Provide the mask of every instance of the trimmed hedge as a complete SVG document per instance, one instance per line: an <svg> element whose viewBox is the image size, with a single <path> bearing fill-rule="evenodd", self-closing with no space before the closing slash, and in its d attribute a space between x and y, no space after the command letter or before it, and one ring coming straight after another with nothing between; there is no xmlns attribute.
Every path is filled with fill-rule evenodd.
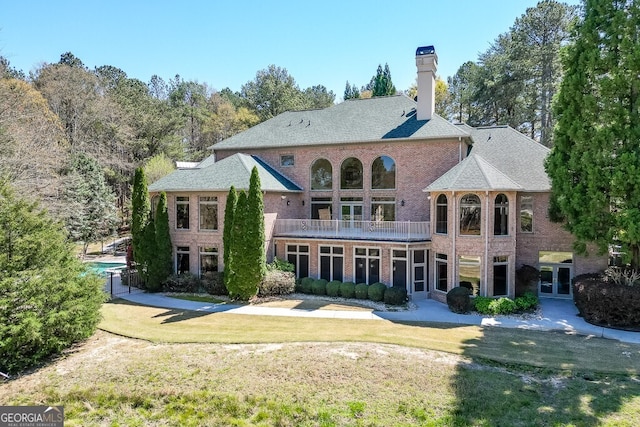
<svg viewBox="0 0 640 427"><path fill-rule="evenodd" d="M340 296L340 293L341 281L340 281L335 280L328 283L327 282L326 291L327 295L332 297L336 297Z"/></svg>
<svg viewBox="0 0 640 427"><path fill-rule="evenodd" d="M392 305L401 305L405 304L408 300L407 294L407 290L402 287L390 287L385 290L384 297L384 303Z"/></svg>
<svg viewBox="0 0 640 427"><path fill-rule="evenodd" d="M310 277L306 277L300 280L300 290L302 293L311 294L312 292L312 288L313 282L317 279Z"/></svg>
<svg viewBox="0 0 640 427"><path fill-rule="evenodd" d="M345 298L354 298L355 296L355 284L352 282L343 282L340 287L340 295Z"/></svg>
<svg viewBox="0 0 640 427"><path fill-rule="evenodd" d="M166 279L163 283L163 292L189 293L199 293L201 285L201 279L191 273L182 273L184 274L177 275L175 274Z"/></svg>
<svg viewBox="0 0 640 427"><path fill-rule="evenodd" d="M476 296L473 301L474 306L476 311L482 314L494 315L503 314L510 314L512 313L526 311L534 309L538 304L538 299L534 294L527 292L522 297L518 297L514 300L504 297L498 298L494 298L482 296Z"/></svg>
<svg viewBox="0 0 640 427"><path fill-rule="evenodd" d="M636 330L640 329L640 286L628 286L605 280L601 275L590 274L578 276L574 279L573 292L574 301L581 315L587 322L598 325L632 329Z"/></svg>
<svg viewBox="0 0 640 427"><path fill-rule="evenodd" d="M359 283L355 285L355 298L358 299L367 299L368 297L368 289L369 285L365 283Z"/></svg>
<svg viewBox="0 0 640 427"><path fill-rule="evenodd" d="M203 291L208 293L212 295L228 295L228 292L224 283L224 276L223 272L208 272L203 275L201 281L201 287Z"/></svg>
<svg viewBox="0 0 640 427"><path fill-rule="evenodd" d="M324 279L316 279L312 284L312 293L315 295L326 295L326 287L328 282Z"/></svg>
<svg viewBox="0 0 640 427"><path fill-rule="evenodd" d="M378 282L369 286L368 291L368 299L376 302L380 302L384 300L384 294L387 288L385 284Z"/></svg>

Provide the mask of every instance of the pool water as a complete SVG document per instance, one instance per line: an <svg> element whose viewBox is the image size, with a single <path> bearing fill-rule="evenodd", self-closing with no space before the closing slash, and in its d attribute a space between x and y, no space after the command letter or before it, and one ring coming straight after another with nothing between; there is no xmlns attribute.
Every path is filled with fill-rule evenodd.
<svg viewBox="0 0 640 427"><path fill-rule="evenodd" d="M121 263L105 262L89 262L88 265L91 269L102 275L106 275L110 272L115 272L119 273L126 268L126 264Z"/></svg>

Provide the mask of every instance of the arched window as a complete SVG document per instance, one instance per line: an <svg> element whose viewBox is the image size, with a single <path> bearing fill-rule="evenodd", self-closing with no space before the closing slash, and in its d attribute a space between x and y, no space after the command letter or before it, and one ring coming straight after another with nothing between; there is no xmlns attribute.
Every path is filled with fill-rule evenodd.
<svg viewBox="0 0 640 427"><path fill-rule="evenodd" d="M371 189L395 189L396 169L395 162L391 157L385 156L380 156L373 161L371 173Z"/></svg>
<svg viewBox="0 0 640 427"><path fill-rule="evenodd" d="M341 166L341 189L363 189L363 169L362 162L355 157L351 157L344 160Z"/></svg>
<svg viewBox="0 0 640 427"><path fill-rule="evenodd" d="M440 194L436 201L436 233L447 234L448 225L447 221L448 207L447 198L444 194Z"/></svg>
<svg viewBox="0 0 640 427"><path fill-rule="evenodd" d="M479 197L474 194L466 194L461 198L460 207L460 235L481 235L481 206Z"/></svg>
<svg viewBox="0 0 640 427"><path fill-rule="evenodd" d="M508 235L508 212L509 208L508 203L508 199L505 194L500 194L496 196L494 206L494 235Z"/></svg>
<svg viewBox="0 0 640 427"><path fill-rule="evenodd" d="M332 190L332 166L328 159L317 159L311 167L311 190Z"/></svg>

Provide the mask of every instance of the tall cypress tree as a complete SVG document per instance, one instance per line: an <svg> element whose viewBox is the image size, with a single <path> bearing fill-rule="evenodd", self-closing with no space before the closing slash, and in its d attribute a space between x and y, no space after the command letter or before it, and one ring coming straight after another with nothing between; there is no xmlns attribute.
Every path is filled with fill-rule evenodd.
<svg viewBox="0 0 640 427"><path fill-rule="evenodd" d="M229 249L229 253L224 277L227 290L232 298L244 299L248 299L253 295L245 295L244 291L246 268L250 260L248 259L245 244L245 227L247 215L247 193L242 189L238 194L236 205L233 215L232 235L230 240Z"/></svg>
<svg viewBox="0 0 640 427"><path fill-rule="evenodd" d="M231 186L226 201L224 222L223 237L223 263L225 267L225 285L228 279L226 275L231 276L230 262L231 250L231 244L233 237L234 215L238 196L234 186Z"/></svg>
<svg viewBox="0 0 640 427"><path fill-rule="evenodd" d="M165 192L161 192L154 222L155 234L155 253L150 259L150 264L151 268L149 286L153 290L159 290L162 283L165 279L171 275L172 269L172 245L170 236L169 223L167 204L167 197Z"/></svg>
<svg viewBox="0 0 640 427"><path fill-rule="evenodd" d="M131 229L133 252L133 256L135 263L144 265L146 260L142 258L141 247L145 227L149 220L151 208L148 192L147 183L143 167L138 167L135 172L132 195L132 210Z"/></svg>
<svg viewBox="0 0 640 427"><path fill-rule="evenodd" d="M588 241L597 243L602 251L606 251L611 243L618 241L629 255L632 268L640 268L640 160L638 145L640 138L640 36L638 29L640 22L640 6L639 2L586 0L584 20L577 27L575 43L568 47L564 60L565 74L554 107L557 123L554 135L554 147L547 161L546 168L552 182L552 205L557 211L551 213L554 218L559 213L568 228L578 239L577 250L583 252Z"/></svg>
<svg viewBox="0 0 640 427"><path fill-rule="evenodd" d="M247 249L250 259L253 260L250 271L250 281L255 288L257 294L258 288L264 277L266 270L265 237L264 214L264 203L259 174L256 166L254 166L251 174L249 191L247 199L247 222L245 226L247 241Z"/></svg>

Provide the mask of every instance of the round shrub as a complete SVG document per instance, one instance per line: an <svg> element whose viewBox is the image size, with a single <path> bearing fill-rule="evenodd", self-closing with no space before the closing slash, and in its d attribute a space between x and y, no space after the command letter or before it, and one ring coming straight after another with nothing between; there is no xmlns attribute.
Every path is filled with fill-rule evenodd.
<svg viewBox="0 0 640 427"><path fill-rule="evenodd" d="M352 282L342 282L340 286L340 295L345 298L354 298L355 296L355 284Z"/></svg>
<svg viewBox="0 0 640 427"><path fill-rule="evenodd" d="M628 286L608 281L600 275L580 275L574 279L573 293L574 301L581 315L587 322L598 325L626 328L634 330L640 329L640 286Z"/></svg>
<svg viewBox="0 0 640 427"><path fill-rule="evenodd" d="M365 283L359 283L355 285L355 298L360 299L367 299L368 297L368 287L370 286Z"/></svg>
<svg viewBox="0 0 640 427"><path fill-rule="evenodd" d="M469 312L471 308L471 301L470 296L471 292L469 288L462 286L451 288L446 297L448 307L452 312L461 314Z"/></svg>
<svg viewBox="0 0 640 427"><path fill-rule="evenodd" d="M401 305L405 304L408 300L407 294L407 290L402 287L390 287L385 290L384 295L384 303L391 305Z"/></svg>
<svg viewBox="0 0 640 427"><path fill-rule="evenodd" d="M343 282L335 280L328 283L327 282L326 291L327 295L333 297L338 297L340 294L340 287L342 283Z"/></svg>
<svg viewBox="0 0 640 427"><path fill-rule="evenodd" d="M312 293L312 286L314 282L317 279L309 277L304 277L306 278L301 279L299 288L301 293L310 294Z"/></svg>
<svg viewBox="0 0 640 427"><path fill-rule="evenodd" d="M387 288L385 284L378 282L369 286L368 291L368 299L372 301L379 302L383 301L385 292Z"/></svg>
<svg viewBox="0 0 640 427"><path fill-rule="evenodd" d="M326 287L328 282L324 279L316 279L312 284L312 293L315 295L326 295Z"/></svg>

